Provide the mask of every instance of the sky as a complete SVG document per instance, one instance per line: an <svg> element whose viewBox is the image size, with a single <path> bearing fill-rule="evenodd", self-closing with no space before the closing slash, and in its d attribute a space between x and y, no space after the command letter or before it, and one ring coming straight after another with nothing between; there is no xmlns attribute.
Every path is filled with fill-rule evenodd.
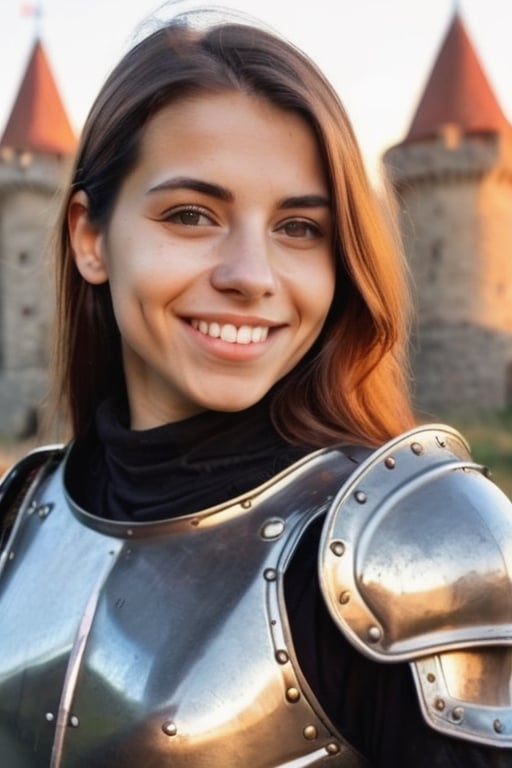
<svg viewBox="0 0 512 768"><path fill-rule="evenodd" d="M354 126L370 175L377 180L382 152L405 136L438 50L457 6L501 105L508 117L512 120L512 47L510 43L510 0L223 0L221 4L254 15L299 46L314 59L338 91ZM107 74L134 40L142 25L161 4L158 0L41 0L42 12L38 18L29 11L38 5L38 0L0 0L0 131L4 129L37 32L41 35L56 81L73 126L78 133L95 96ZM173 9L187 6L186 0L166 3L165 15L172 15Z"/></svg>

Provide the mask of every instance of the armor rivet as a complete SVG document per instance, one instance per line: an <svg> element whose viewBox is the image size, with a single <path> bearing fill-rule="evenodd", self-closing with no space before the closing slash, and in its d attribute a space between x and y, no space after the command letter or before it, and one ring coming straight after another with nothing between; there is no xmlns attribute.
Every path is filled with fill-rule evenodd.
<svg viewBox="0 0 512 768"><path fill-rule="evenodd" d="M490 479L492 476L492 472L489 467L485 466L483 468L483 475L488 479Z"/></svg>
<svg viewBox="0 0 512 768"><path fill-rule="evenodd" d="M199 520L198 518L194 518L191 520L191 524L194 528L195 527L199 526Z"/></svg>
<svg viewBox="0 0 512 768"><path fill-rule="evenodd" d="M333 541L330 545L330 549L333 553L335 555L339 557L343 556L345 552L345 545L342 541L336 540L337 541Z"/></svg>
<svg viewBox="0 0 512 768"><path fill-rule="evenodd" d="M464 714L464 708L460 706L454 708L452 712L452 716L453 720L457 722L461 722L463 720Z"/></svg>
<svg viewBox="0 0 512 768"><path fill-rule="evenodd" d="M349 603L350 599L350 595L349 591L345 591L340 594L339 599L339 603L343 605L345 605Z"/></svg>
<svg viewBox="0 0 512 768"><path fill-rule="evenodd" d="M327 744L325 748L328 754L332 755L337 754L339 753L340 749L339 745L335 742L331 742Z"/></svg>
<svg viewBox="0 0 512 768"><path fill-rule="evenodd" d="M380 629L376 626L371 626L368 631L368 638L370 642L374 643L378 642L381 638L382 634Z"/></svg>
<svg viewBox="0 0 512 768"><path fill-rule="evenodd" d="M241 502L241 505L243 509L250 509L252 505L252 501L250 499L246 499Z"/></svg>
<svg viewBox="0 0 512 768"><path fill-rule="evenodd" d="M177 735L177 729L178 731L176 724L172 721L166 721L162 726L162 730L165 734L169 736L173 736Z"/></svg>
<svg viewBox="0 0 512 768"><path fill-rule="evenodd" d="M499 719L495 719L497 720L494 720L493 725L495 732L500 733L503 731L503 727L502 723Z"/></svg>
<svg viewBox="0 0 512 768"><path fill-rule="evenodd" d="M69 719L69 725L74 728L77 728L79 725L79 719L76 715L72 715Z"/></svg>
<svg viewBox="0 0 512 768"><path fill-rule="evenodd" d="M133 529L127 529L126 531L126 535L129 537L133 536Z"/></svg>
<svg viewBox="0 0 512 768"><path fill-rule="evenodd" d="M286 692L286 696L287 700L291 702L295 702L299 700L300 698L300 693L298 689L294 687L289 687Z"/></svg>
<svg viewBox="0 0 512 768"><path fill-rule="evenodd" d="M275 581L277 577L277 573L275 569L271 568L267 568L264 572L264 576L265 580L270 581Z"/></svg>
<svg viewBox="0 0 512 768"><path fill-rule="evenodd" d="M444 700L440 698L436 698L435 703L434 701L434 706L438 711L442 712L445 708L446 705Z"/></svg>
<svg viewBox="0 0 512 768"><path fill-rule="evenodd" d="M272 539L276 539L281 536L285 529L285 524L282 520L276 519L267 521L262 528L261 534L263 538L268 540Z"/></svg>
<svg viewBox="0 0 512 768"><path fill-rule="evenodd" d="M284 650L277 650L275 656L276 659L279 664L285 664L288 662L289 658L288 653Z"/></svg>
<svg viewBox="0 0 512 768"><path fill-rule="evenodd" d="M431 673L428 673L427 676L427 681L430 683L434 683L436 679L436 678L435 674Z"/></svg>
<svg viewBox="0 0 512 768"><path fill-rule="evenodd" d="M385 459L385 466L389 469L394 469L396 465L396 463L395 459L391 456L390 456Z"/></svg>
<svg viewBox="0 0 512 768"><path fill-rule="evenodd" d="M447 443L446 439L436 436L436 441L439 447L444 448L446 447Z"/></svg>
<svg viewBox="0 0 512 768"><path fill-rule="evenodd" d="M363 504L367 501L367 494L362 491L356 491L354 495L355 498L358 503Z"/></svg>
<svg viewBox="0 0 512 768"><path fill-rule="evenodd" d="M13 560L15 556L15 553L12 551L11 551L8 556L9 561L10 560Z"/></svg>
<svg viewBox="0 0 512 768"><path fill-rule="evenodd" d="M421 444L419 443L415 442L411 444L411 450L414 454L420 456L423 452L423 448Z"/></svg>
<svg viewBox="0 0 512 768"><path fill-rule="evenodd" d="M50 723L54 721L54 714L50 712L47 712L45 716L46 720Z"/></svg>
<svg viewBox="0 0 512 768"><path fill-rule="evenodd" d="M43 504L38 507L37 512L38 516L42 519L46 518L49 514L53 508L53 504Z"/></svg>
<svg viewBox="0 0 512 768"><path fill-rule="evenodd" d="M317 738L317 728L313 725L307 725L303 730L303 734L305 739L309 740L313 740Z"/></svg>

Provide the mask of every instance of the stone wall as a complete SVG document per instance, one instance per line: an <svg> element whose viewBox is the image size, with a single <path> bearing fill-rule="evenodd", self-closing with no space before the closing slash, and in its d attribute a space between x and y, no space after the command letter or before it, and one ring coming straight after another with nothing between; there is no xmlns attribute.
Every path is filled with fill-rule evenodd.
<svg viewBox="0 0 512 768"><path fill-rule="evenodd" d="M59 186L67 170L67 165L54 158L4 154L0 159L0 435L16 436L26 433L35 422L39 405L47 390L51 332L55 307L52 264L48 244L59 206Z"/></svg>
<svg viewBox="0 0 512 768"><path fill-rule="evenodd" d="M498 134L464 138L452 133L442 134L437 140L400 145L387 151L385 162L398 199L403 240L411 272L416 312L416 331L413 338L412 359L417 404L421 410L440 412L449 408L501 408L512 403L510 380L512 361L512 154L510 139Z"/></svg>
<svg viewBox="0 0 512 768"><path fill-rule="evenodd" d="M413 335L411 357L414 374L414 401L418 412L425 417L434 418L449 410L480 410L501 408L512 403L512 334L469 324L454 325L441 324L424 326Z"/></svg>

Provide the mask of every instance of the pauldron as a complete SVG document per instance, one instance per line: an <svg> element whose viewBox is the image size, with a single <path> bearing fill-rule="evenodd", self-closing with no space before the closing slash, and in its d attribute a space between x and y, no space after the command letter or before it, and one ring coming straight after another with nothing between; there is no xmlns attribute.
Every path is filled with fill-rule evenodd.
<svg viewBox="0 0 512 768"><path fill-rule="evenodd" d="M364 654L379 662L410 661L421 708L428 723L439 731L489 745L512 747L512 502L488 479L486 470L473 462L467 444L457 432L444 426L431 425L408 432L378 450L359 466L336 496L327 516L320 547L320 577L322 590L332 616L344 635Z"/></svg>

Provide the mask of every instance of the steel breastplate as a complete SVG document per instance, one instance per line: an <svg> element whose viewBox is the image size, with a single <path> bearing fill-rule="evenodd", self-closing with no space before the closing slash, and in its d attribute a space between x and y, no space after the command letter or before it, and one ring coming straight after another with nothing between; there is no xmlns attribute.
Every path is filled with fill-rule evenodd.
<svg viewBox="0 0 512 768"><path fill-rule="evenodd" d="M283 574L298 542L312 519L323 512L354 465L338 450L315 452L252 493L194 515L150 524L119 524L96 518L74 507L64 493L62 464L47 477L37 479L29 492L0 563L0 752L9 768L130 768L141 766L184 768L299 768L324 765L339 768L361 768L365 763L334 730L300 673L289 634L283 595Z"/></svg>

